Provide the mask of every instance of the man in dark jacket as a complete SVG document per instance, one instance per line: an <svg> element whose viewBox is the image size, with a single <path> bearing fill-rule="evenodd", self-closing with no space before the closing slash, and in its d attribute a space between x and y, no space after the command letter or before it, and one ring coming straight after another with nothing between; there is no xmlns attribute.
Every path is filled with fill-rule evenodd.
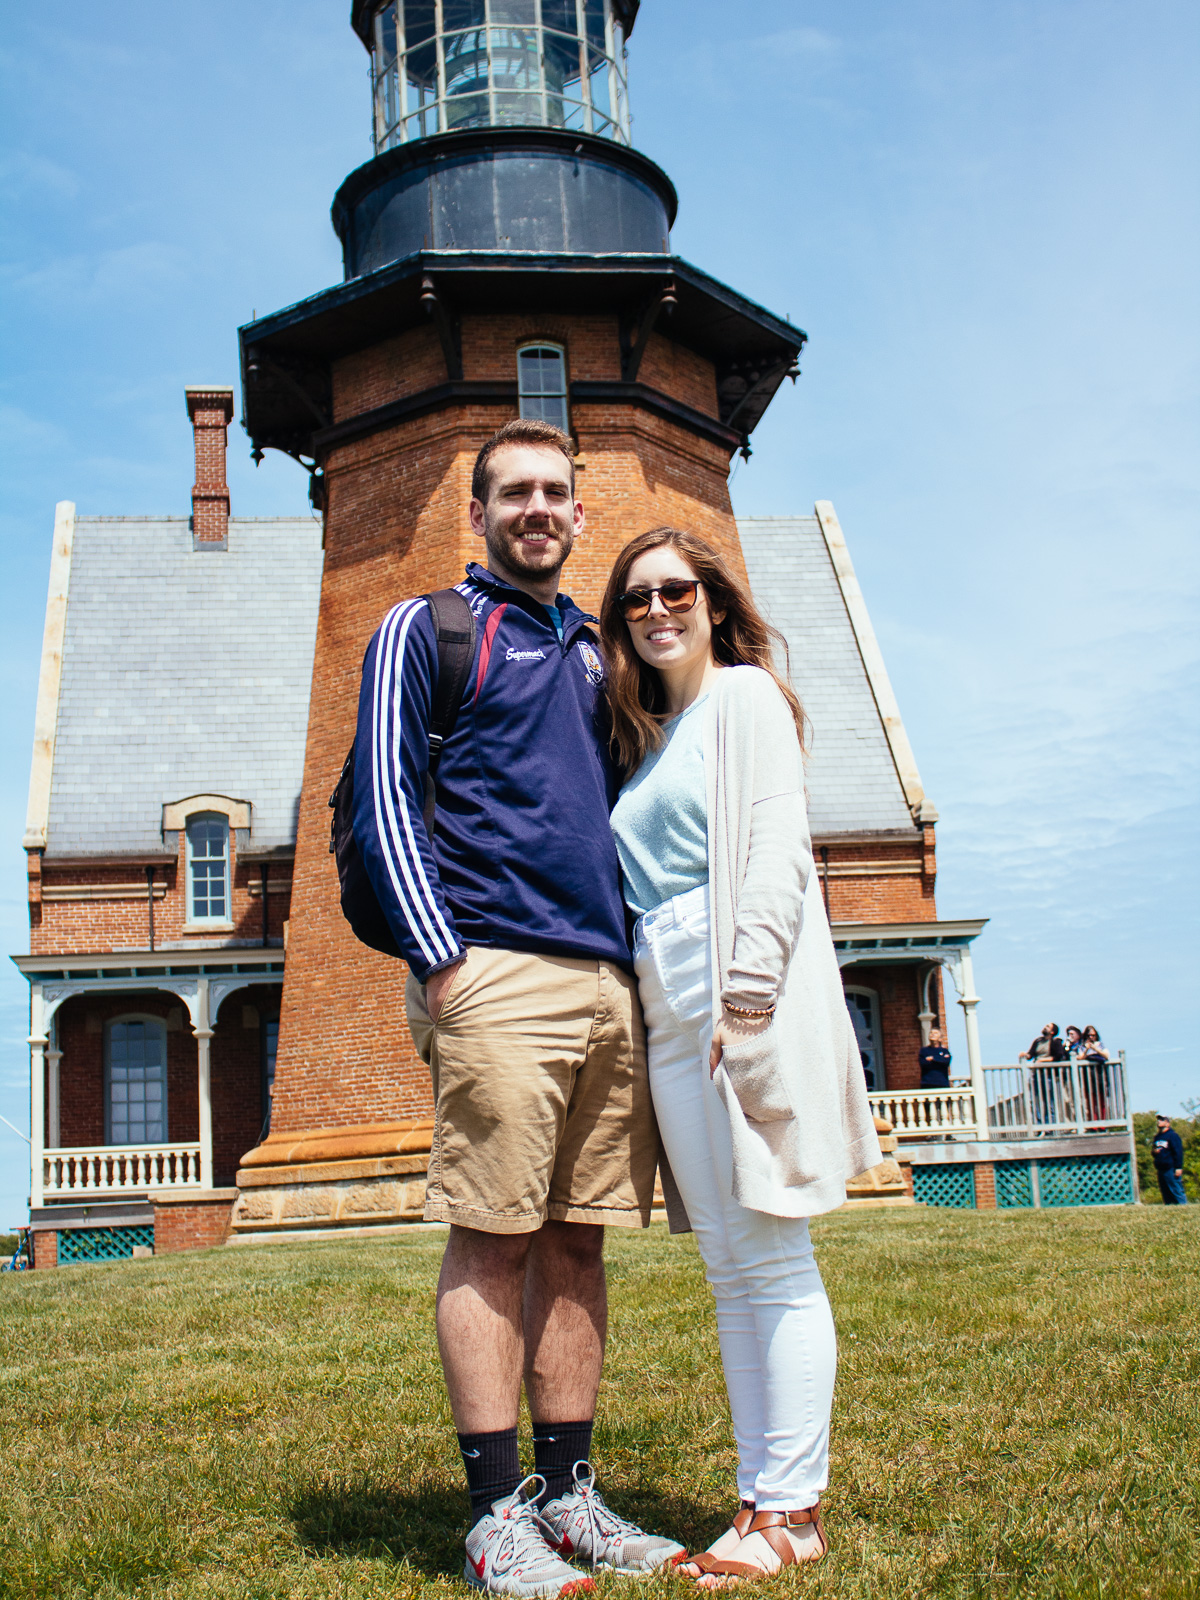
<svg viewBox="0 0 1200 1600"><path fill-rule="evenodd" d="M354 839L409 972L406 999L413 1039L432 1072L435 1114L425 1217L451 1224L436 1300L439 1346L473 1507L464 1575L472 1587L531 1599L590 1584L561 1558L573 1551L594 1567L649 1573L683 1548L620 1519L602 1503L587 1463L606 1332L604 1225L647 1226L658 1156L645 1047L609 814L618 787L597 705L604 672L590 618L558 591L559 572L584 524L568 437L548 424L527 419L507 425L484 446L475 464L469 517L488 554L458 586L476 617L475 655L458 719L440 751L434 827L427 833L422 817L437 650L435 629L424 598L405 600L388 614L365 656L355 753ZM516 1425L523 1376L532 1418L538 1489L521 1482Z"/></svg>
<svg viewBox="0 0 1200 1600"><path fill-rule="evenodd" d="M1169 1116L1158 1114L1157 1119L1157 1130L1151 1147L1163 1203L1169 1205L1188 1204L1183 1184L1183 1147L1179 1134L1172 1128Z"/></svg>

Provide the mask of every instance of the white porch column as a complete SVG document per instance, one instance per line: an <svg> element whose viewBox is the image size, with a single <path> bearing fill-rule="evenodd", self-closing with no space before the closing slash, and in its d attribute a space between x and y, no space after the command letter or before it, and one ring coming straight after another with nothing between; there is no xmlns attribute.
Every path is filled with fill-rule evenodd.
<svg viewBox="0 0 1200 1600"><path fill-rule="evenodd" d="M958 1002L963 1009L969 1068L976 1109L977 1124L979 1137L986 1138L988 1130L986 1093L978 1028L975 1009L980 999L975 992L972 963L968 947L963 946L959 958L961 981L961 994Z"/></svg>
<svg viewBox="0 0 1200 1600"><path fill-rule="evenodd" d="M57 1013L51 1022L49 1030L49 1047L46 1054L47 1064L47 1147L52 1149L60 1147L60 1064L63 1052L58 1046Z"/></svg>
<svg viewBox="0 0 1200 1600"><path fill-rule="evenodd" d="M30 1206L41 1207L44 1197L45 1097L45 1077L47 1037L45 1029L43 986L35 983L31 985L29 1046L30 1054Z"/></svg>
<svg viewBox="0 0 1200 1600"><path fill-rule="evenodd" d="M200 1166L200 1186L205 1189L213 1188L211 1079L210 1070L210 1042L213 1034L209 1022L209 979L202 977L198 979L196 1017L193 1031L197 1041Z"/></svg>

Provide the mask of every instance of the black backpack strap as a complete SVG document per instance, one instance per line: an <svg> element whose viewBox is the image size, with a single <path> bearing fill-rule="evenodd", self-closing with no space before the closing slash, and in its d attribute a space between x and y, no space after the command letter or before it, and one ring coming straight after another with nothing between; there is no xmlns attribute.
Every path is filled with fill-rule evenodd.
<svg viewBox="0 0 1200 1600"><path fill-rule="evenodd" d="M466 598L456 588L430 592L426 598L434 624L437 644L437 676L430 716L429 753L423 814L427 832L432 840L436 797L436 774L443 744L453 729L463 700L473 661L476 638L476 621Z"/></svg>

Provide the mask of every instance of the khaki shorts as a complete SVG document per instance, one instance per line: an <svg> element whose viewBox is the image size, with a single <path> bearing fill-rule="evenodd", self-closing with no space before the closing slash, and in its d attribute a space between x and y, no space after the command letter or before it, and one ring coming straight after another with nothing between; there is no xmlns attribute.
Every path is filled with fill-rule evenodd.
<svg viewBox="0 0 1200 1600"><path fill-rule="evenodd" d="M548 1220L644 1227L650 1222L659 1138L649 1092L644 1028L634 979L611 963L472 946L451 985L436 1025L430 1021L423 987L409 974L406 992L408 1021L418 1050L431 1069L436 1111L424 1218L493 1233L531 1233Z"/></svg>

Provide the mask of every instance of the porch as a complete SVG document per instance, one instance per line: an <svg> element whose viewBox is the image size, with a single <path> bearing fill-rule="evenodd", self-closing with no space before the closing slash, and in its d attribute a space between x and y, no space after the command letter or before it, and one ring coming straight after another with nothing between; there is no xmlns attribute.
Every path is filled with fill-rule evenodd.
<svg viewBox="0 0 1200 1600"><path fill-rule="evenodd" d="M1132 1112L1128 1101L1125 1051L1103 1065L1073 1061L1046 1065L1001 1065L979 1068L978 1081L961 1080L944 1089L873 1092L868 1096L875 1114L889 1119L902 1143L936 1140L1022 1140L1121 1134L1132 1137Z"/></svg>
<svg viewBox="0 0 1200 1600"><path fill-rule="evenodd" d="M204 961L179 964L179 953L123 952L117 956L17 956L16 963L30 983L31 1144L30 1205L35 1225L48 1226L61 1208L98 1202L202 1201L225 1191L241 1154L262 1136L264 1100L269 1108L269 1069L258 1031L244 1043L218 1025L224 1003L240 990L277 996L283 980L283 961L278 949L206 951ZM213 1040L218 1042L215 1127ZM260 1007L245 1005L242 1013L252 1013L258 1030ZM183 1002L178 1008L164 1005L165 996Z"/></svg>

